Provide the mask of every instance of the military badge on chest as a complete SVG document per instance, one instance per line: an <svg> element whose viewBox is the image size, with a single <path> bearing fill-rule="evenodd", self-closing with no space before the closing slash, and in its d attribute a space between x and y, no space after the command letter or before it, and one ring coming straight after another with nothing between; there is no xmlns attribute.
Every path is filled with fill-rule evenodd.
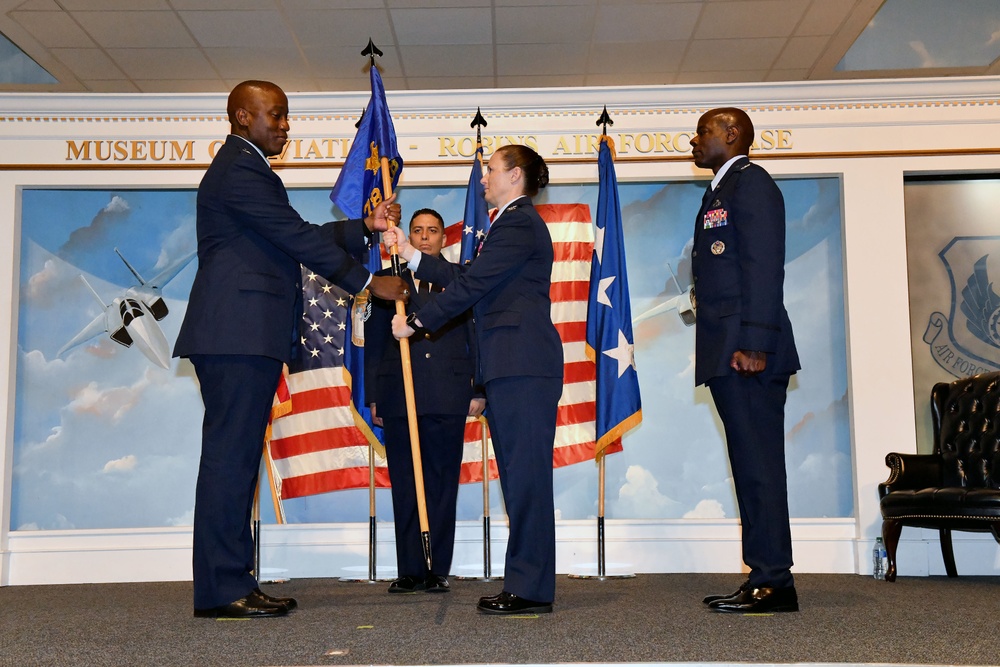
<svg viewBox="0 0 1000 667"><path fill-rule="evenodd" d="M710 209L704 214L703 221L703 229L711 229L728 225L728 211L722 207Z"/></svg>

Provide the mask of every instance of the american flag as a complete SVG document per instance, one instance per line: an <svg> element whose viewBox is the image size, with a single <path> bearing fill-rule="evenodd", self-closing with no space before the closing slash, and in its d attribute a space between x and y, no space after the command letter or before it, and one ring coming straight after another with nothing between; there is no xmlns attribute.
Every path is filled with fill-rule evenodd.
<svg viewBox="0 0 1000 667"><path fill-rule="evenodd" d="M291 395L292 413L274 420L271 451L280 484L280 496L285 499L349 488L365 488L369 482L367 427L350 404L350 377L343 365L346 329L353 303L351 297L319 276L303 271L304 315L301 331L306 354L289 367L287 382ZM551 295L553 319L564 345L564 391L559 403L553 466L558 467L595 459L595 411L596 367L587 357L585 347L587 305L594 238L590 207L585 204L546 204L535 207L549 227L554 249ZM472 419L467 423L461 477L461 483L482 481L482 422ZM446 227L446 256L457 262L463 228L461 222ZM376 486L388 486L388 474L384 458L376 456ZM612 444L605 452L621 451L620 441ZM497 475L491 452L489 468L493 478Z"/></svg>
<svg viewBox="0 0 1000 667"><path fill-rule="evenodd" d="M554 468L595 459L596 365L586 355L586 322L594 236L590 208L587 204L542 204L535 207L547 224L553 242L554 258L550 296L552 303L552 318L563 343L564 363L564 391L559 403L553 462ZM470 419L466 426L461 483L482 481L482 427L479 421ZM447 228L446 254L460 240L463 224L459 223ZM606 454L622 450L619 439L606 449ZM490 478L497 477L496 466L490 449Z"/></svg>
<svg viewBox="0 0 1000 667"><path fill-rule="evenodd" d="M369 482L369 442L378 442L367 425L354 408L351 401L351 377L344 364L350 326L348 320L354 312L355 299L343 290L303 267L302 274L304 313L299 329L301 337L298 357L290 363L286 383L291 399L291 412L273 421L270 450L281 499L286 499L344 489L368 487ZM389 482L384 459L376 458L376 486L387 487Z"/></svg>

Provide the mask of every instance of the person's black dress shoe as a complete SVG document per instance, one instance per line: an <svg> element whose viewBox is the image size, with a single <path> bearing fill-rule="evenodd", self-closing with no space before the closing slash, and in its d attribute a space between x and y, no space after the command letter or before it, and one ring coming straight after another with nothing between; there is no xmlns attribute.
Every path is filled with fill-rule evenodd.
<svg viewBox="0 0 1000 667"><path fill-rule="evenodd" d="M428 593L443 593L450 592L450 584L447 578L441 575L429 574L424 581L424 590Z"/></svg>
<svg viewBox="0 0 1000 667"><path fill-rule="evenodd" d="M423 578L408 576L403 576L394 580L389 586L388 591L391 594L411 593L424 590L426 586Z"/></svg>
<svg viewBox="0 0 1000 667"><path fill-rule="evenodd" d="M716 601L736 597L748 589L750 585L749 579L742 583L740 587L733 593L729 594L715 594L706 596L702 599L704 604L708 605Z"/></svg>
<svg viewBox="0 0 1000 667"><path fill-rule="evenodd" d="M733 597L715 601L709 606L714 611L730 613L761 613L794 612L799 610L796 590L793 586L782 588L757 588L749 589Z"/></svg>
<svg viewBox="0 0 1000 667"><path fill-rule="evenodd" d="M500 595L481 598L478 604L479 611L488 614L513 614L536 613L552 613L552 603L532 601L504 591L499 594Z"/></svg>
<svg viewBox="0 0 1000 667"><path fill-rule="evenodd" d="M297 608L297 602L294 598L288 597L275 597L267 594L257 588L253 591L264 600L276 606L284 606L290 611Z"/></svg>
<svg viewBox="0 0 1000 667"><path fill-rule="evenodd" d="M274 604L259 595L256 591L252 591L246 596L228 604L214 608L200 609L194 609L194 616L206 618L256 618L282 616L287 614L289 610L287 606Z"/></svg>

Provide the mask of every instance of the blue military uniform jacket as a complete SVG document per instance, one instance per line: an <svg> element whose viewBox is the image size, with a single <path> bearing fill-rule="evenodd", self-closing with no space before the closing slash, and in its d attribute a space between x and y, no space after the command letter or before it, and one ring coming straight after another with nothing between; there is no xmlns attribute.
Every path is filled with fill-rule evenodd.
<svg viewBox="0 0 1000 667"><path fill-rule="evenodd" d="M481 396L482 392L474 392L473 381L475 370L476 349L471 313L466 311L433 333L421 332L409 339L417 414L467 415L474 393ZM378 417L400 417L406 414L399 343L391 334L391 321L395 311L395 303L373 298L371 314L365 324L365 402L369 405L375 402ZM408 284L411 293L406 312L415 312L432 298L430 294L419 292L414 283L412 273L404 268L401 275ZM390 270L382 270L378 275L391 275Z"/></svg>
<svg viewBox="0 0 1000 667"><path fill-rule="evenodd" d="M692 270L697 307L695 383L700 386L712 378L735 373L729 365L733 352L741 349L768 353L765 374L792 374L800 368L791 325L783 301L785 242L785 209L781 192L765 170L743 158L733 163L714 190L706 194L696 220L692 257Z"/></svg>
<svg viewBox="0 0 1000 667"><path fill-rule="evenodd" d="M349 255L365 251L368 240L364 221L355 220L317 225L305 222L291 206L283 183L257 151L241 137L230 135L202 179L197 198L198 267L186 312L173 354L180 357L196 354L240 354L272 357L287 363L291 356L295 328L301 320L302 300L300 263L352 293L363 289L370 273Z"/></svg>
<svg viewBox="0 0 1000 667"><path fill-rule="evenodd" d="M563 357L561 340L551 320L550 281L554 254L549 230L527 197L522 197L511 204L493 223L479 255L468 267L460 267L433 257L421 257L416 278L441 284L446 290L417 311L417 319L432 332L443 325L450 319L472 307L479 353L477 384L484 385L492 379L504 377L563 377Z"/></svg>

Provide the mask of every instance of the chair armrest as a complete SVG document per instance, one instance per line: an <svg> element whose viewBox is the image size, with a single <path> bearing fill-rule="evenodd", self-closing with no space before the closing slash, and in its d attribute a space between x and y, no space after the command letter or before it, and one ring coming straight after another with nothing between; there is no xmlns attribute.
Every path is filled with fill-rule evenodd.
<svg viewBox="0 0 1000 667"><path fill-rule="evenodd" d="M879 498L884 497L887 493L897 490L913 490L940 486L943 478L942 467L942 457L938 454L914 454L890 453L886 455L885 462L890 469L889 479L879 485Z"/></svg>

